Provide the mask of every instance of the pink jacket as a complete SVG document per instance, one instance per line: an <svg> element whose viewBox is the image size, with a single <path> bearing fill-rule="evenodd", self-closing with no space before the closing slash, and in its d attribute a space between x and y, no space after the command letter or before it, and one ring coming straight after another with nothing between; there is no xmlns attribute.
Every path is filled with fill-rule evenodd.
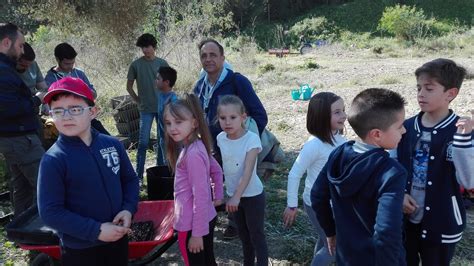
<svg viewBox="0 0 474 266"><path fill-rule="evenodd" d="M222 169L213 157L209 156L203 143L201 140L196 140L180 153L176 168L174 187L174 194L175 198L174 209L175 213L174 220L174 229L181 232L192 230L192 236L199 237L209 234L209 223L217 214L212 201L211 180L215 185L215 200L223 199L223 180Z"/></svg>

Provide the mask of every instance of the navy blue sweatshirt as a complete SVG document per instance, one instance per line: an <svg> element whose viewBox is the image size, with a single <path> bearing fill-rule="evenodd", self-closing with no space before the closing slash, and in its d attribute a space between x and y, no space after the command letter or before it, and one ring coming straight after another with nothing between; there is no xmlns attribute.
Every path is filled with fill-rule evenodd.
<svg viewBox="0 0 474 266"><path fill-rule="evenodd" d="M36 132L39 125L37 115L38 107L41 102L39 98L32 95L30 90L22 80L16 70L16 62L12 60L4 54L0 52L0 137L7 137L20 136Z"/></svg>
<svg viewBox="0 0 474 266"><path fill-rule="evenodd" d="M38 183L38 205L40 216L45 224L57 230L63 245L70 248L81 249L103 244L105 243L98 240L101 224L105 222L111 222L119 211L128 210L133 215L137 210L139 188L137 176L121 143L113 137L101 134L92 129L92 142L89 147L77 137L68 137L61 134L57 141L44 155L40 165Z"/></svg>
<svg viewBox="0 0 474 266"><path fill-rule="evenodd" d="M311 195L312 207L315 211L318 221L328 237L336 236L336 259L338 265L405 265L405 259L402 241L402 224L403 218L402 209L406 176L406 171L397 161L389 157L389 153L381 148L374 148L364 152L353 150L356 146L361 148L361 144L354 145L354 141L350 141L335 149L329 157L328 161L320 173L312 188ZM332 200L332 210L330 202Z"/></svg>

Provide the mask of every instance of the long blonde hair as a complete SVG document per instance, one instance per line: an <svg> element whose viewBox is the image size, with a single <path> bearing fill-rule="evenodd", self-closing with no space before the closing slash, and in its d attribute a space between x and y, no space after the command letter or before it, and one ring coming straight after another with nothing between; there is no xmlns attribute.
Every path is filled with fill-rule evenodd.
<svg viewBox="0 0 474 266"><path fill-rule="evenodd" d="M175 102L169 103L165 106L164 113L168 113L177 119L186 120L188 119L189 113L196 120L197 126L192 135L186 145L193 143L196 139L200 139L203 143L210 157L212 154L212 146L213 148L212 140L207 123L204 118L204 114L199 99L195 95L186 93L179 99ZM174 173L177 161L182 144L175 142L166 132L165 137L165 141L167 149L167 158L171 168Z"/></svg>

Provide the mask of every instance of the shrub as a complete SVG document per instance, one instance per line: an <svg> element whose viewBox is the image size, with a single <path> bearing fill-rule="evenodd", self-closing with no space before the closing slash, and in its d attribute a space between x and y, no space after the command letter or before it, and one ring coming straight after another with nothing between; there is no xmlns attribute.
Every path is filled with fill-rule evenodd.
<svg viewBox="0 0 474 266"><path fill-rule="evenodd" d="M385 31L389 33L402 40L414 41L417 38L422 38L427 36L429 30L429 27L432 22L428 22L426 17L422 9L417 9L416 7L412 7L403 5L396 5L391 7L387 7L384 11L382 17L379 22L378 29Z"/></svg>
<svg viewBox="0 0 474 266"><path fill-rule="evenodd" d="M275 66L273 64L269 63L263 65L260 65L258 68L258 73L261 74L262 74L275 70Z"/></svg>
<svg viewBox="0 0 474 266"><path fill-rule="evenodd" d="M329 21L324 17L315 17L311 18L307 18L303 20L298 22L291 27L288 32L290 36L291 43L294 45L299 45L300 40L300 36L304 37L305 41L315 41L319 39L326 40L334 40L337 36L339 31L337 27L333 23Z"/></svg>
<svg viewBox="0 0 474 266"><path fill-rule="evenodd" d="M317 63L312 60L308 60L304 62L303 68L306 69L318 69L322 67Z"/></svg>

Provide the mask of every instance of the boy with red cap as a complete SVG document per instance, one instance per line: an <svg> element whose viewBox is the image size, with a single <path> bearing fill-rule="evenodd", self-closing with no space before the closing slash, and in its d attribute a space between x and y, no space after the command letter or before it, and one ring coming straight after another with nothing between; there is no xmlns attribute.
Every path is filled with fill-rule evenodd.
<svg viewBox="0 0 474 266"><path fill-rule="evenodd" d="M81 79L66 77L52 84L42 101L50 106L50 113L60 134L55 144L45 153L40 164L38 184L38 207L40 215L45 224L57 230L61 241L62 265L127 265L128 257L128 241L127 234L130 230L132 215L136 212L139 192L138 179L122 144L114 138L100 133L91 128L91 120L95 118L98 110L94 103L93 93Z"/></svg>

